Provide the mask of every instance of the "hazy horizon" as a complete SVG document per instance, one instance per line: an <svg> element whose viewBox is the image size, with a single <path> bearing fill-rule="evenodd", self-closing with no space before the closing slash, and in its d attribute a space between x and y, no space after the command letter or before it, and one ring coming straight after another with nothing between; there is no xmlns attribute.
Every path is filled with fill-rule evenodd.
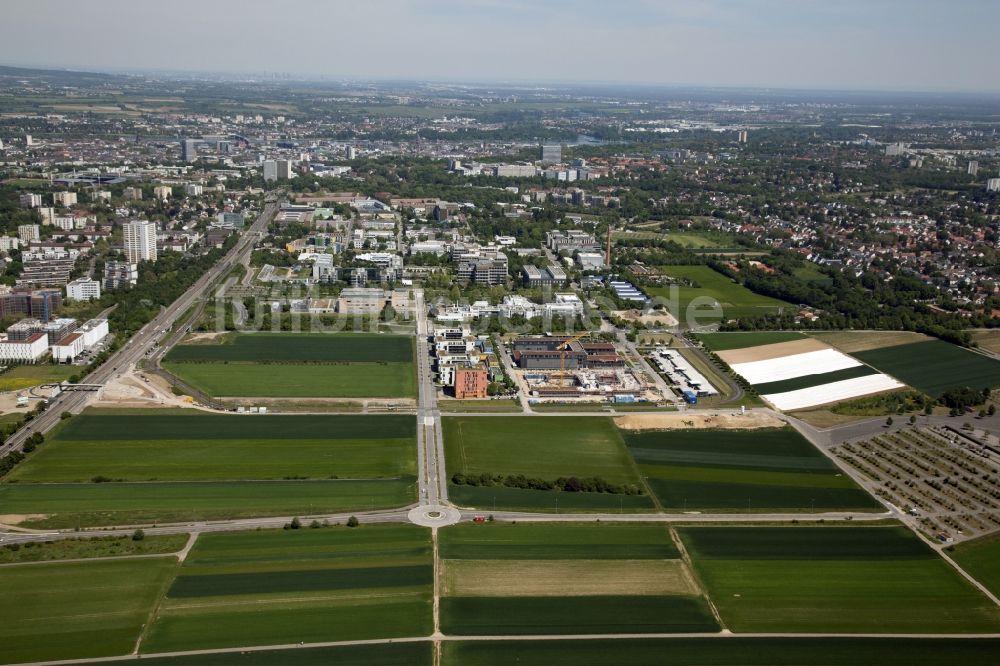
<svg viewBox="0 0 1000 666"><path fill-rule="evenodd" d="M520 85L617 85L873 92L1000 93L1000 82L993 73L992 32L1000 17L1000 5L966 0L947 3L929 0L901 0L822 2L814 0L709 0L693 3L641 0L612 4L590 0L553 0L537 6L522 0L375 0L364 5L302 0L277 5L259 0L176 1L167 6L124 0L110 0L90 5L58 0L10 0L4 5L5 21L0 27L0 62L13 66L100 71L252 76L281 75L303 80L423 81Z"/></svg>

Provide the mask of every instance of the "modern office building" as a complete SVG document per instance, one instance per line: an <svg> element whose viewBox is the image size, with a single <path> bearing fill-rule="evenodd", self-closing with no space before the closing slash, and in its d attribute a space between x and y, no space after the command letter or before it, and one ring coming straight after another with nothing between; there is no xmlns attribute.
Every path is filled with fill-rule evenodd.
<svg viewBox="0 0 1000 666"><path fill-rule="evenodd" d="M263 179L266 181L274 181L278 179L277 161L273 160L266 160L262 163Z"/></svg>
<svg viewBox="0 0 1000 666"><path fill-rule="evenodd" d="M540 146L540 160L544 163L557 164L562 162L562 146L557 144L546 145L545 143Z"/></svg>
<svg viewBox="0 0 1000 666"><path fill-rule="evenodd" d="M157 257L156 234L156 222L134 220L124 224L124 250L129 263L136 264L142 261L156 261Z"/></svg>
<svg viewBox="0 0 1000 666"><path fill-rule="evenodd" d="M193 139L183 139L181 142L181 160L187 162L194 162L197 158L197 141Z"/></svg>
<svg viewBox="0 0 1000 666"><path fill-rule="evenodd" d="M67 299L79 301L87 301L100 298L101 294L100 287L100 282L88 277L83 277L72 281L66 285L66 293Z"/></svg>

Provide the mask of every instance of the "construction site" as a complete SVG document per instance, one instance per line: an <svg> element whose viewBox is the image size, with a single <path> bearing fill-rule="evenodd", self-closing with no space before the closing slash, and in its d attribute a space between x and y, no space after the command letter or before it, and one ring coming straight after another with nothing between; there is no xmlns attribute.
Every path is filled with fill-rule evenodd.
<svg viewBox="0 0 1000 666"><path fill-rule="evenodd" d="M511 358L515 367L514 371L527 394L533 398L543 400L631 403L636 402L656 402L663 398L656 386L645 381L643 372L631 367L613 342L587 340L587 334L570 337L547 336L517 338L510 344Z"/></svg>

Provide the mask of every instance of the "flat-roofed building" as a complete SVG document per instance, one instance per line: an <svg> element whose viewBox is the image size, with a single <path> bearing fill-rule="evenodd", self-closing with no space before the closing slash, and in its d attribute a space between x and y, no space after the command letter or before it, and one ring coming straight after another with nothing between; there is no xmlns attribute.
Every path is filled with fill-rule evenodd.
<svg viewBox="0 0 1000 666"><path fill-rule="evenodd" d="M377 314L381 312L388 300L384 291L380 288L352 287L342 290L337 300L337 312L345 314Z"/></svg>
<svg viewBox="0 0 1000 666"><path fill-rule="evenodd" d="M483 368L475 367L477 368L456 368L454 372L454 393L456 399L481 398L486 398L488 394L489 378L487 370Z"/></svg>

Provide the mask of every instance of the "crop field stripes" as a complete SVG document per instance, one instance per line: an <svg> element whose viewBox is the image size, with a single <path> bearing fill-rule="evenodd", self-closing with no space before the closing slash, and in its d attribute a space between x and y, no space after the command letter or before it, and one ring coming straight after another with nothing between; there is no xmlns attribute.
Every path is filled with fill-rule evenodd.
<svg viewBox="0 0 1000 666"><path fill-rule="evenodd" d="M705 598L715 620L719 625L721 634L729 631L714 601L701 580L686 548L683 541L680 537L675 528L672 526L668 528L671 540L676 548L687 568L694 584L699 593Z"/></svg>

